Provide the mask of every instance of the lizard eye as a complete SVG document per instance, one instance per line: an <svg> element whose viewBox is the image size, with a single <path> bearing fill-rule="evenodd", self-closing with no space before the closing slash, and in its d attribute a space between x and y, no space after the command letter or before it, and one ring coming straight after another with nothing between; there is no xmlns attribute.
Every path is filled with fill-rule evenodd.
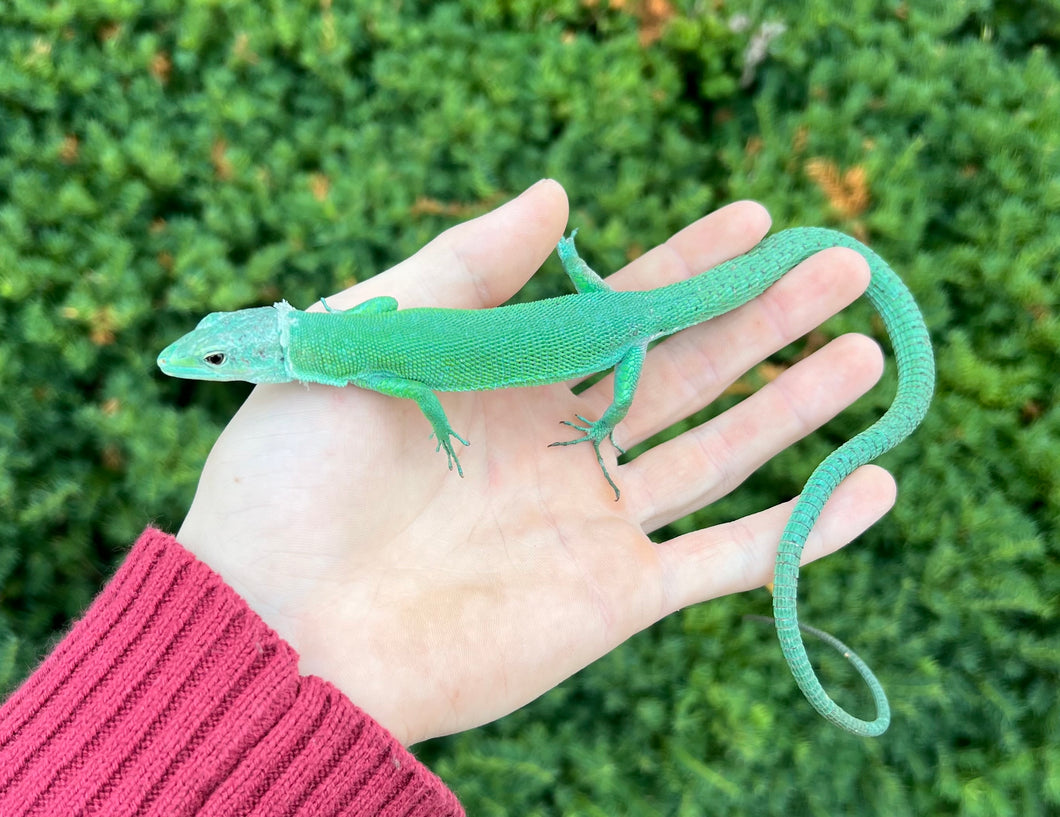
<svg viewBox="0 0 1060 817"><path fill-rule="evenodd" d="M222 353L217 352L206 355L203 359L208 365L217 367L222 365L225 361L227 357Z"/></svg>

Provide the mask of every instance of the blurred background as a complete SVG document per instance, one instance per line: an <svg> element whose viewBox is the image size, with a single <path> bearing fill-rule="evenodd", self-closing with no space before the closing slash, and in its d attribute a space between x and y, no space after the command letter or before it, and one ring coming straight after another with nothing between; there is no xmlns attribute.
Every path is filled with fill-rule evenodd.
<svg viewBox="0 0 1060 817"><path fill-rule="evenodd" d="M287 299L299 307L400 261L446 227L489 210L545 175L565 184L582 253L602 273L618 267L704 213L739 197L768 205L776 226L831 225L872 244L915 291L937 346L939 393L923 428L881 462L898 476L898 507L849 549L803 571L802 616L851 643L874 668L890 694L895 722L880 740L855 739L820 720L794 687L770 628L742 618L770 610L766 589L688 609L651 628L523 710L481 729L418 746L416 751L461 797L470 815L583 815L1031 815L1060 813L1060 407L1056 398L1060 342L1060 1L816 0L505 0L436 1L10 0L0 5L0 684L15 687L91 599L145 524L179 527L207 452L249 387L168 380L154 368L156 352L207 313ZM793 496L824 454L878 417L893 395L893 361L883 384L819 433L776 458L725 500L659 533L661 537L754 512ZM858 330L885 340L871 310L859 304L760 367L693 423L721 411L836 334ZM829 691L854 712L871 712L867 692L842 659L811 643ZM553 258L519 296L534 298L569 291Z"/></svg>

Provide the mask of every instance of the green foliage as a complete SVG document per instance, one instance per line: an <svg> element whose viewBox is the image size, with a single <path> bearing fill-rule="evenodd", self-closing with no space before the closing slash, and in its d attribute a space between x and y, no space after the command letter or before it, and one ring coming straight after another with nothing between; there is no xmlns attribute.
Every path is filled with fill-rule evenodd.
<svg viewBox="0 0 1060 817"><path fill-rule="evenodd" d="M546 174L567 185L583 252L605 270L727 200L754 196L769 205L777 225L828 224L869 239L918 294L937 344L940 393L924 427L886 460L902 486L898 508L848 552L805 571L804 618L836 632L870 661L891 693L896 722L880 741L857 740L826 725L799 698L768 629L740 619L767 606L766 592L700 606L663 621L529 707L491 726L422 747L424 754L475 814L1045 814L1060 811L1060 643L1060 407L1056 383L1060 249L1060 3L1052 2L830 2L626 3L520 0L337 3L86 0L11 0L0 11L0 681L15 684L63 625L87 604L128 543L148 521L174 528L191 498L201 461L245 392L240 387L167 381L153 368L156 351L207 311L264 303L282 295L301 305L404 258L447 225L487 210ZM821 432L767 465L732 496L673 529L744 515L793 494L822 455L880 413L891 395L883 386ZM857 712L869 704L843 661L813 647L828 687ZM863 306L832 320L826 332L879 331ZM563 287L552 261L526 293L537 297Z"/></svg>

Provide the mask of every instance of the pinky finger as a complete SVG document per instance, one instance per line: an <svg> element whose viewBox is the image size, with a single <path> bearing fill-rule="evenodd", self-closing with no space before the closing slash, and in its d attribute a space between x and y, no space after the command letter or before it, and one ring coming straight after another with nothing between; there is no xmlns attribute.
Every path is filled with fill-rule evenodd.
<svg viewBox="0 0 1060 817"><path fill-rule="evenodd" d="M771 581L778 543L795 503L795 499L744 518L687 534L657 545L662 585L663 614L706 600L759 587ZM836 551L864 532L894 505L897 486L888 471L874 465L865 465L840 484L825 506L820 518L808 537L801 561L805 564Z"/></svg>

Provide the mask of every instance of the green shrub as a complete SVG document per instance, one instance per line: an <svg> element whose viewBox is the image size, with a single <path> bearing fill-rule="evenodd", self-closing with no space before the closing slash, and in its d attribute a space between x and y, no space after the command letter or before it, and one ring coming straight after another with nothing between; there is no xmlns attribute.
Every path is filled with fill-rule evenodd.
<svg viewBox="0 0 1060 817"><path fill-rule="evenodd" d="M204 313L287 298L300 305L399 261L449 224L485 211L546 174L567 185L585 254L606 270L725 201L754 196L770 206L776 225L829 224L870 240L917 292L937 344L940 393L923 429L886 459L902 487L897 509L847 552L805 571L804 615L852 642L875 667L891 694L896 723L880 741L852 739L817 718L792 685L769 629L743 623L741 615L768 607L765 591L690 609L647 631L529 707L491 726L427 745L421 752L462 797L471 814L1043 814L1060 810L1058 599L1060 595L1060 407L1056 384L1060 247L1060 4L1053 2L733 2L468 0L464 2L250 3L11 0L0 11L0 680L16 684L68 620L82 610L138 531L151 521L176 529L213 439L247 391L239 386L167 381L154 369L155 352ZM882 386L829 426L765 467L736 494L669 531L742 515L792 495L822 455L879 414L891 396ZM867 705L843 663L821 652L828 684L854 708ZM880 331L860 306L829 322L825 332ZM534 298L564 288L552 261L523 294Z"/></svg>

